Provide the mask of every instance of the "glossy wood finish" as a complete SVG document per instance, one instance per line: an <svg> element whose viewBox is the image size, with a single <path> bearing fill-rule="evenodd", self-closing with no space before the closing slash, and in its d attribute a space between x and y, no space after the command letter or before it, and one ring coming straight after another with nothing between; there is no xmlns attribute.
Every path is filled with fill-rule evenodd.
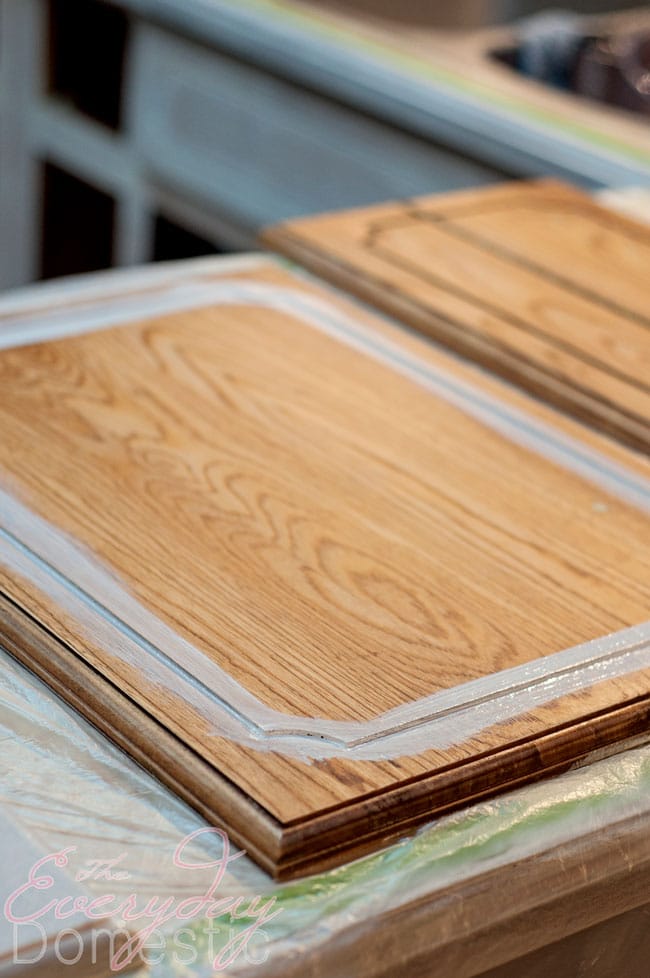
<svg viewBox="0 0 650 978"><path fill-rule="evenodd" d="M479 396L496 397L500 412L547 425L550 437L579 438L611 471L626 471L648 495L649 463L351 305L266 262L230 277L230 285L265 287L268 301L242 295L223 303L149 318L129 313L125 325L0 351L0 489L65 536L33 562L34 574L18 573L0 550L2 643L205 815L226 827L274 875L291 876L340 861L408 831L432 814L562 768L590 751L646 730L649 687L646 670L599 681L528 709L488 713L481 729L436 744L407 711L435 693L536 659L646 620L650 601L647 516L641 509L503 434L399 371L404 357L462 391L468 405ZM58 573L72 591L88 590L87 613L119 616L115 586L255 697L292 735L282 740L265 722L250 736L233 737L220 724L228 710L216 704L211 720L172 681L163 687L150 676L150 656L170 652L165 643L126 659L118 630L115 644L57 598L52 582ZM335 741L315 755L318 724L352 723L359 732L389 711L402 709L417 738L406 750L391 749L394 714L381 719L375 754ZM366 352L328 333L328 322L366 330ZM61 553L70 545L110 578L84 580L85 560L66 570ZM302 306L315 300L321 318L310 321ZM84 304L77 298L70 305L70 316ZM283 310L268 298L283 295Z"/></svg>
<svg viewBox="0 0 650 978"><path fill-rule="evenodd" d="M598 206L588 196L559 183L541 181L419 199L291 222L267 232L266 241L319 273L500 374L643 451L650 452L650 319L648 315L650 230Z"/></svg>
<svg viewBox="0 0 650 978"><path fill-rule="evenodd" d="M647 790L638 776L649 759L647 747L575 770L555 783L530 787L495 802L471 808L428 829L422 842L439 832L443 851L418 873L405 855L405 847L388 854L371 887L363 867L318 877L296 888L276 889L243 858L236 861L224 884L244 895L252 891L289 897L278 936L266 944L270 955L260 970L260 963L228 968L240 978L339 978L342 974L365 978L424 975L441 978L467 978L504 964L507 975L556 974L572 978L589 964L589 978L612 978L617 950L636 978L645 978L645 972L634 970L633 960L646 949L650 936L636 926L648 897L650 840ZM126 855L130 878L110 885L123 899L130 893L188 895L185 872L174 868L171 856L180 838L204 824L83 724L0 652L0 736L5 748L1 756L0 797L46 852L67 845L77 846L75 867L97 856L98 845L105 859ZM294 935L302 953L289 955L287 940ZM305 939L305 913L318 922ZM106 883L93 883L95 896L105 892ZM330 885L339 896L332 903ZM526 812L535 822L526 827ZM348 912L338 913L343 899Z"/></svg>

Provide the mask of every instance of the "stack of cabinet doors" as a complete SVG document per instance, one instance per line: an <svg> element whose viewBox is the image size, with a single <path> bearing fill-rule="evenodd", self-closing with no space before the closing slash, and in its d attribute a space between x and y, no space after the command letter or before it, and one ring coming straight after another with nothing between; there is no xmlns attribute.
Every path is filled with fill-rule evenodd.
<svg viewBox="0 0 650 978"><path fill-rule="evenodd" d="M0 313L0 643L280 879L303 875L383 846L440 813L554 772L647 731L650 713L650 406L649 231L557 183L506 186L304 219L268 231L269 244L338 288L333 288L271 256L222 259L138 274L116 289L109 279L79 286L69 297L5 301Z"/></svg>

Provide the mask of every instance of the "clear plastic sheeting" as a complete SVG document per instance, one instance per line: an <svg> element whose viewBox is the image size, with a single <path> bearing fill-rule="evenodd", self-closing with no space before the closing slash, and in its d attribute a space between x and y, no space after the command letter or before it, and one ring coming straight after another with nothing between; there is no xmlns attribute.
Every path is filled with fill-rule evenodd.
<svg viewBox="0 0 650 978"><path fill-rule="evenodd" d="M379 974L377 958L368 950L396 926L413 926L413 942L450 943L455 929L471 931L470 908L510 866L515 880L532 857L545 869L565 859L566 872L554 882L554 900L562 888L587 884L591 845L600 876L615 869L603 866L596 849L609 835L617 838L615 856L629 867L632 859L623 841L625 826L639 826L650 813L650 747L630 746L626 751L436 820L412 837L359 861L297 882L276 884L245 855L240 855L192 811L84 721L6 653L0 651L0 804L46 855L69 848L67 870L95 897L110 897L106 905L142 943L143 954L154 978L197 978L214 974L308 976ZM527 909L501 892L490 897L495 922ZM397 958L405 962L409 942L387 941L381 964L387 975ZM527 891L531 906L548 898L542 887Z"/></svg>

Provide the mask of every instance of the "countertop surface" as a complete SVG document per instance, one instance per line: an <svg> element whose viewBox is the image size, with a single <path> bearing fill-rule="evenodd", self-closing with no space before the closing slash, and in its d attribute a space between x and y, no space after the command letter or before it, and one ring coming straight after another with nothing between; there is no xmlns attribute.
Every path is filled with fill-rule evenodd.
<svg viewBox="0 0 650 978"><path fill-rule="evenodd" d="M645 119L545 87L521 77L488 57L488 51L512 37L507 28L469 32L392 25L383 21L344 15L323 5L284 0L119 0L120 5L138 15L226 50L422 136L521 176L556 175L593 187L650 185L650 134ZM618 14L604 23L637 25L647 12Z"/></svg>

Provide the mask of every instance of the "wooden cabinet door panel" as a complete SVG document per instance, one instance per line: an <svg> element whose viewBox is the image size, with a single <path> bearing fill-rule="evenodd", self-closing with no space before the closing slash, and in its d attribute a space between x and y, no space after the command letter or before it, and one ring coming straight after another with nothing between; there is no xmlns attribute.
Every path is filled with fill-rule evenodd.
<svg viewBox="0 0 650 978"><path fill-rule="evenodd" d="M558 768L643 729L647 718L650 582L649 530L650 466L641 457L559 416L335 295L261 259L249 268L215 262L215 275L151 286L29 313L0 318L0 640L61 693L279 876L295 875L380 845L440 811Z"/></svg>

